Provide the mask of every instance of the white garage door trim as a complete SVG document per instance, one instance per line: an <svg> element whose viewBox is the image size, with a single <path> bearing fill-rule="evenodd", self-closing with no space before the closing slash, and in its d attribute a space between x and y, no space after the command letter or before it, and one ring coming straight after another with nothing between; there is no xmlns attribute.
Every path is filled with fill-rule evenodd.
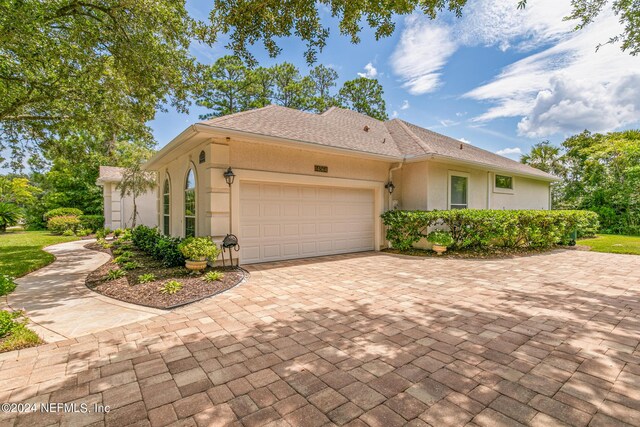
<svg viewBox="0 0 640 427"><path fill-rule="evenodd" d="M269 261L262 256L257 260L253 257L244 257L244 243L242 237L240 213L241 184L248 182L275 183L282 185L307 186L316 186L349 189L370 189L373 200L373 208L371 213L373 241L373 247L368 243L365 250L379 250L381 245L382 227L379 215L383 212L383 199L384 183L376 181L358 180L300 175L236 169L237 178L232 190L232 207L233 233L239 236L241 249L240 254L241 262L250 263ZM278 256L277 259L290 259L304 257L304 256ZM342 253L355 251L346 249ZM338 253L335 249L331 253Z"/></svg>

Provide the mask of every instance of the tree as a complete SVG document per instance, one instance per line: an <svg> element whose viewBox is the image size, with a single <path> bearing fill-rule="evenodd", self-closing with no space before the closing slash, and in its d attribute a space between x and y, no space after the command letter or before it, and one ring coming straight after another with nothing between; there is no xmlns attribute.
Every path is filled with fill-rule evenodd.
<svg viewBox="0 0 640 427"><path fill-rule="evenodd" d="M6 232L7 227L15 225L19 222L22 217L22 213L19 207L16 204L0 202L0 232Z"/></svg>
<svg viewBox="0 0 640 427"><path fill-rule="evenodd" d="M534 145L528 154L523 154L520 159L521 163L526 164L543 171L554 175L560 177L564 176L565 170L560 147L553 146L548 140Z"/></svg>
<svg viewBox="0 0 640 427"><path fill-rule="evenodd" d="M567 209L586 209L598 212L602 231L612 233L640 234L640 157L640 131L633 130L606 134L594 134L586 131L568 138L563 142L561 148L551 146L547 141L535 145L529 154L523 156L523 162L555 174L563 180L553 185L554 208Z"/></svg>
<svg viewBox="0 0 640 427"><path fill-rule="evenodd" d="M40 193L41 191L38 187L31 185L28 178L22 177L0 176L0 203L13 203L23 207L30 205L36 201L36 195Z"/></svg>
<svg viewBox="0 0 640 427"><path fill-rule="evenodd" d="M29 151L37 153L41 144L82 130L94 134L106 135L103 144L112 143L112 136L125 132L135 135L136 139L150 137L150 131L146 124L165 103L184 111L188 103L188 95L197 67L188 49L196 25L188 15L183 0L170 0L161 2L145 1L97 0L25 1L0 0L0 149L10 149L13 168L19 169Z"/></svg>
<svg viewBox="0 0 640 427"><path fill-rule="evenodd" d="M137 201L138 197L151 190L156 187L156 174L142 169L142 164L149 159L152 154L151 150L141 149L133 145L127 145L122 147L124 152L128 154L126 158L125 168L122 175L122 179L117 187L120 191L120 197L131 196L133 205L132 222L132 227L135 228L138 216Z"/></svg>
<svg viewBox="0 0 640 427"><path fill-rule="evenodd" d="M314 91L314 95L312 101L312 105L311 109L320 114L330 107L336 105L335 97L331 95L332 88L336 86L336 81L338 78L338 73L332 68L327 67L323 65L318 65L310 71L309 77L311 81Z"/></svg>
<svg viewBox="0 0 640 427"><path fill-rule="evenodd" d="M383 89L378 80L360 77L353 80L347 81L339 91L338 96L338 100L341 105L345 107L383 121L388 119L385 102L383 98Z"/></svg>
<svg viewBox="0 0 640 427"><path fill-rule="evenodd" d="M252 106L252 94L256 91L254 87L256 83L254 79L254 73L236 56L229 55L220 58L212 65L206 68L203 75L202 89L199 94L197 104L212 110L209 114L201 115L199 119L208 119L247 110Z"/></svg>
<svg viewBox="0 0 640 427"><path fill-rule="evenodd" d="M374 30L375 39L389 36L395 31L396 15L409 15L415 12L421 12L434 19L441 11L448 10L460 17L467 0L389 0L382 2L371 2L347 0L288 0L285 7L281 0L214 0L210 18L210 25L201 33L206 41L211 43L216 41L220 34L226 34L230 40L227 47L249 62L256 61L248 49L260 40L272 58L281 52L276 39L294 35L306 43L305 57L310 64L316 61L317 53L325 47L330 33L329 28L322 25L321 15L328 10L333 18L339 21L339 34L349 36L353 43L358 43L363 21ZM635 56L640 50L640 5L637 1L625 0L612 0L613 10L617 13L624 28L623 33L613 37L612 41L622 40L622 49ZM609 4L609 0L573 0L573 12L567 19L580 19L579 29L586 26ZM517 7L524 7L527 0L522 0Z"/></svg>
<svg viewBox="0 0 640 427"><path fill-rule="evenodd" d="M297 67L290 63L286 62L276 65L271 68L273 79L273 88L272 97L274 103L286 107L301 110L308 110L311 104L312 86L311 80L307 77L302 77Z"/></svg>

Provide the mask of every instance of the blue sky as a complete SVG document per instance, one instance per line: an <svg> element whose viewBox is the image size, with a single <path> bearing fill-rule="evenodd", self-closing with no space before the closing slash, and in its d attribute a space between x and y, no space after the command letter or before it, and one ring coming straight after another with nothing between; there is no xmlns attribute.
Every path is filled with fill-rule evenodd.
<svg viewBox="0 0 640 427"><path fill-rule="evenodd" d="M608 9L592 25L578 32L571 31L576 23L562 20L570 12L570 2L563 0L538 0L530 2L525 10L517 10L515 0L470 0L460 19L444 14L433 21L419 14L398 18L394 35L376 42L371 30L363 29L360 45L352 45L348 38L339 35L335 19L327 17L324 22L330 26L332 36L317 62L335 68L340 76L339 83L364 75L377 78L384 88L388 114L517 160L532 145L547 138L558 145L566 137L586 129L603 132L639 127L640 119L640 98L636 95L640 82L640 59L621 52L618 45L607 45L596 51L596 46L616 34L620 27L615 16ZM161 113L150 123L160 149L205 111L193 105L189 115L174 112ZM295 39L282 39L280 45L284 51L276 58L269 58L260 45L252 50L262 66L285 61L294 63L304 74L309 70L303 58L304 44ZM191 50L201 62L210 63L229 52L224 49L225 39L212 47L196 45ZM196 18L206 20L212 2L208 0L188 0L189 12Z"/></svg>

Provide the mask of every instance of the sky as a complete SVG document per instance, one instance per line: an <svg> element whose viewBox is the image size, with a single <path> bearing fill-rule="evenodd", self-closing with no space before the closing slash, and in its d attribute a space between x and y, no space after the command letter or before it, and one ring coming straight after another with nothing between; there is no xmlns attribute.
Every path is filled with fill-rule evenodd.
<svg viewBox="0 0 640 427"><path fill-rule="evenodd" d="M382 84L389 116L404 120L516 160L534 144L544 140L559 144L567 137L586 129L596 133L639 128L640 120L640 59L621 51L619 45L608 44L598 47L620 32L619 19L609 10L604 11L593 24L574 32L576 22L563 20L571 11L570 0L531 0L523 11L517 9L515 0L470 0L459 19L446 12L434 20L418 13L396 19L396 30L392 36L376 41L372 31L364 28L359 45L351 44L349 38L339 35L337 22L325 13L324 22L332 30L327 45L318 56L318 63L334 68L340 75L339 83L361 76L376 78ZM188 115L171 111L160 113L150 124L160 149L206 111L193 105ZM277 58L269 58L262 46L256 45L252 50L261 65L267 66L286 61L294 64L305 74L309 69L303 55L306 46L298 40L291 38L278 41L283 50ZM223 37L213 46L193 45L192 52L202 63L211 63L228 52ZM190 15L206 21L212 0L187 0Z"/></svg>

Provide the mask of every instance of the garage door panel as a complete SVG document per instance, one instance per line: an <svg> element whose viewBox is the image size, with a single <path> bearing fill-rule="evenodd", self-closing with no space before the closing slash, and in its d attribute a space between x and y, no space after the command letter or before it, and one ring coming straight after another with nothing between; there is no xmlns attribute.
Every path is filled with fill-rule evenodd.
<svg viewBox="0 0 640 427"><path fill-rule="evenodd" d="M243 264L368 250L374 249L374 232L373 191L369 190L275 184L249 183L241 182L240 187L240 232L241 256Z"/></svg>

